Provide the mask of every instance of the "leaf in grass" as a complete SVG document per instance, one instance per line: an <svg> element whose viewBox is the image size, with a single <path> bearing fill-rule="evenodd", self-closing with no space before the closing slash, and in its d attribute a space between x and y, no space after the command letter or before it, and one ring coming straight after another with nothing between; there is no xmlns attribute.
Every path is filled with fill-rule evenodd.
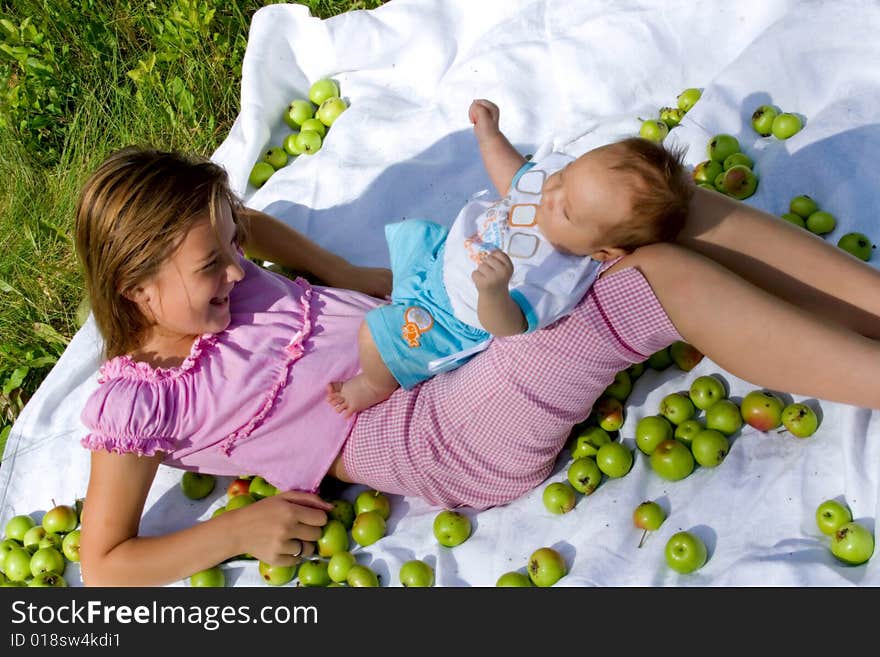
<svg viewBox="0 0 880 657"><path fill-rule="evenodd" d="M17 388L20 388L25 378L31 369L27 367L19 367L14 370L8 379L4 382L3 389L3 394L8 395Z"/></svg>
<svg viewBox="0 0 880 657"><path fill-rule="evenodd" d="M50 325L36 321L33 325L33 329L36 334L48 342L67 347L69 339L62 335Z"/></svg>
<svg viewBox="0 0 880 657"><path fill-rule="evenodd" d="M1 278L0 279L0 291L10 293L14 293L20 296L24 296L23 294L11 285Z"/></svg>

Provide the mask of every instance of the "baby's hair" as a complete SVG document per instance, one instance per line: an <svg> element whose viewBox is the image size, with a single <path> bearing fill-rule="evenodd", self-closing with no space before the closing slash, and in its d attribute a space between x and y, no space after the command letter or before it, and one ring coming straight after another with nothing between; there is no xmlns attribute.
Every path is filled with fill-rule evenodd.
<svg viewBox="0 0 880 657"><path fill-rule="evenodd" d="M624 151L618 163L611 167L616 170L632 174L636 183L632 187L633 216L630 220L616 227L611 238L615 246L631 251L640 246L652 243L674 241L684 226L693 192L693 186L683 164L686 147L668 148L659 143L638 137L633 137L616 142Z"/></svg>
<svg viewBox="0 0 880 657"><path fill-rule="evenodd" d="M88 179L81 192L75 215L75 242L77 254L84 271L86 289L95 322L104 340L104 357L108 359L130 352L139 345L149 324L136 303L125 296L139 284L156 274L164 261L174 253L193 224L207 215L217 235L217 219L222 201L227 201L238 226L239 242L243 244L245 228L238 219L243 204L230 189L225 169L207 159L178 153L130 146L111 153Z"/></svg>

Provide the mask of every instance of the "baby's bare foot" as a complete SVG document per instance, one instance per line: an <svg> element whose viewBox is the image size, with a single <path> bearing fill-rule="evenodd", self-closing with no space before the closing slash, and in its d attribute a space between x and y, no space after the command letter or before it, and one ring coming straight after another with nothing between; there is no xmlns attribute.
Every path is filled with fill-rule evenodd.
<svg viewBox="0 0 880 657"><path fill-rule="evenodd" d="M370 407L388 398L393 390L387 390L374 387L362 373L345 382L333 382L328 385L327 400L337 411L347 418L357 412Z"/></svg>

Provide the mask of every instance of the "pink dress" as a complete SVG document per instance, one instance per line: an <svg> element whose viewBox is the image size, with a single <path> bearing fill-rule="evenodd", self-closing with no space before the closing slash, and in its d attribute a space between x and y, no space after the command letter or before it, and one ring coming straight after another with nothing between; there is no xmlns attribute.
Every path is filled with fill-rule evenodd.
<svg viewBox="0 0 880 657"><path fill-rule="evenodd" d="M201 335L193 345L189 356L181 366L162 370L122 355L103 364L98 385L80 415L89 432L81 441L86 448L152 455L158 450L166 453L163 464L197 471L230 476L259 474L281 489L316 491L348 434L353 420L341 417L325 400L327 382L349 379L358 372L357 332L364 315L381 301L356 292L311 286L301 279L294 281L266 270L241 257L245 276L230 293L231 323L222 333Z"/></svg>

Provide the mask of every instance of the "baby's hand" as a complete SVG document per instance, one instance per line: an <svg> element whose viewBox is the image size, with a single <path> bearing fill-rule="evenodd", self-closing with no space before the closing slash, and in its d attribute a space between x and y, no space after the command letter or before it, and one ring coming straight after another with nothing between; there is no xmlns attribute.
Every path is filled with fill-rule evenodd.
<svg viewBox="0 0 880 657"><path fill-rule="evenodd" d="M474 132L479 142L500 133L499 124L500 111L497 105L486 99L477 99L472 102L468 112L471 123L474 124Z"/></svg>
<svg viewBox="0 0 880 657"><path fill-rule="evenodd" d="M478 267L472 274L472 278L479 292L495 292L499 290L507 291L508 284L513 272L513 263L504 251L496 249L484 255Z"/></svg>

